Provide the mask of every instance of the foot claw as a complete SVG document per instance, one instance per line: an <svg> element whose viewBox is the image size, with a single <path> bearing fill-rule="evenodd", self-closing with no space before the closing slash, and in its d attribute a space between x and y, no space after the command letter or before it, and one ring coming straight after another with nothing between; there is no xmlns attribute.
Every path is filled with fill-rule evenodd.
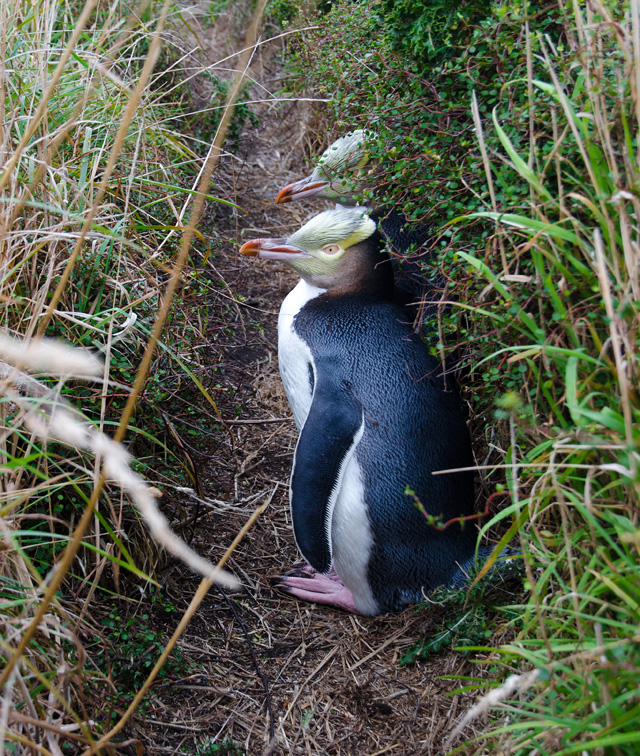
<svg viewBox="0 0 640 756"><path fill-rule="evenodd" d="M303 565L305 566L296 567L290 570L285 573L284 577L304 577L308 578L312 576L316 571L308 565Z"/></svg>
<svg viewBox="0 0 640 756"><path fill-rule="evenodd" d="M309 565L295 567L283 576L274 577L278 582L274 585L276 589L300 599L317 603L335 606L350 612L356 612L353 595L349 589L344 586L340 577L333 568L328 574L321 574Z"/></svg>

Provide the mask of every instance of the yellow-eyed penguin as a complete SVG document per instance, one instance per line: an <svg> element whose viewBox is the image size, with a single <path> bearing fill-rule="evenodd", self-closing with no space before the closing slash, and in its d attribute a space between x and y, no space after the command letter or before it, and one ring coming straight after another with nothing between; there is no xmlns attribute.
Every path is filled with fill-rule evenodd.
<svg viewBox="0 0 640 756"><path fill-rule="evenodd" d="M256 239L243 244L241 253L288 263L302 278L282 303L278 322L280 371L299 434L289 489L295 541L310 567L281 579L281 585L295 596L372 616L401 608L438 586L459 583L463 577L460 566L468 568L473 562L477 531L473 524L455 522L442 531L432 527L406 490L414 491L427 513L444 521L474 513L473 477L470 471L432 476L432 471L473 465L470 440L456 389L442 374L439 363L405 321L403 309L393 303L393 273L375 222L360 208L337 208L320 214L286 239Z"/></svg>
<svg viewBox="0 0 640 756"><path fill-rule="evenodd" d="M284 187L276 197L276 204L281 204L309 197L316 197L333 200L337 203L348 205L356 205L356 195L361 194L366 187L365 167L369 161L369 155L366 145L367 140L375 138L374 132L361 129L356 129L333 142L321 156L310 175Z"/></svg>
<svg viewBox="0 0 640 756"><path fill-rule="evenodd" d="M395 302L407 307L417 326L427 317L437 314L437 305L441 301L444 282L441 276L425 277L421 263L432 258L429 249L433 240L430 226L410 224L404 214L396 208L377 208L373 213L369 207L368 212L378 225L390 251L395 279ZM278 205L312 197L331 200L344 205L355 206L357 196L362 194L367 187L367 176L365 169L369 161L367 143L376 138L376 134L370 130L356 129L333 142L321 156L310 175L286 186L280 190L275 200Z"/></svg>

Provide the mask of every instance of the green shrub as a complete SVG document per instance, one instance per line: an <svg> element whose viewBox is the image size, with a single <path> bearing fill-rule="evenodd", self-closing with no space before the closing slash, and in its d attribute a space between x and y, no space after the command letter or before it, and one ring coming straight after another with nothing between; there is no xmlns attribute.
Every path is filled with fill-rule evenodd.
<svg viewBox="0 0 640 756"><path fill-rule="evenodd" d="M415 61L422 66L432 67L463 53L469 45L474 26L482 19L491 15L491 5L483 0L464 0L460 2L453 0L382 0L374 29L383 35L389 48Z"/></svg>
<svg viewBox="0 0 640 756"><path fill-rule="evenodd" d="M480 742L459 747L464 753L492 750L517 755L591 753L635 755L640 728L638 624L640 620L640 540L637 526L640 510L640 270L636 82L637 75L628 4L602 3L574 4L566 17L553 3L506 2L455 8L442 2L434 25L435 2L377 3L336 3L298 50L293 69L311 71L311 92L331 97L329 141L354 126L369 127L380 136L372 151L379 162L371 176L373 201L400 206L411 218L432 223L438 240L434 248L458 304L444 326L466 350L469 369L464 388L474 405L474 436L485 465L485 490L505 493L503 508L483 529L502 528L504 543L519 535L526 556L528 597L513 608L523 623L513 643L498 648L474 648L479 663L488 662L497 699L508 695L501 686L507 674L537 670L536 684L530 674L510 683L512 692L525 684L516 704L504 700L492 723Z"/></svg>

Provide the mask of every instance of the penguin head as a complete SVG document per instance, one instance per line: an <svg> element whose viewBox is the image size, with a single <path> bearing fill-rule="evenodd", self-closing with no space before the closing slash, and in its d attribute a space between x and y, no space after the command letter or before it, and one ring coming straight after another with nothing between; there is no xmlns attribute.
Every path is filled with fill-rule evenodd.
<svg viewBox="0 0 640 756"><path fill-rule="evenodd" d="M278 194L275 201L280 204L312 196L329 199L346 204L353 204L353 195L360 191L360 184L358 174L368 162L369 156L366 146L366 140L376 135L370 131L359 129L351 132L335 141L323 154L310 175L283 188Z"/></svg>
<svg viewBox="0 0 640 756"><path fill-rule="evenodd" d="M302 227L287 238L264 238L248 241L240 249L241 254L282 261L294 268L308 283L333 293L358 292L375 289L381 291L393 290L393 274L389 259L384 251L384 243L374 222L361 207L350 208L338 206L332 210L328 210L315 216Z"/></svg>

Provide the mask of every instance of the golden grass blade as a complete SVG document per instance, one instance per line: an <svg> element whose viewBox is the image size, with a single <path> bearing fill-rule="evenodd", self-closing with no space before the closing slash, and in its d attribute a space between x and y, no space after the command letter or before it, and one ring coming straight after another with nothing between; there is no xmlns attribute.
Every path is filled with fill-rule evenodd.
<svg viewBox="0 0 640 756"><path fill-rule="evenodd" d="M213 584L211 580L204 580L200 584L180 622L157 661L145 682L126 711L116 725L98 741L85 751L81 756L90 756L96 753L99 748L109 743L112 738L120 732L140 704L164 663L191 620L197 609ZM221 569L256 521L269 505L277 489L277 484L267 500L255 510L218 563L217 569Z"/></svg>
<svg viewBox="0 0 640 756"><path fill-rule="evenodd" d="M46 89L43 93L38 107L31 119L19 143L5 167L3 172L0 176L0 191L5 187L22 154L23 150L35 133L47 109L49 100L52 96L76 45L97 3L97 0L87 0L79 17L70 39L53 73Z"/></svg>
<svg viewBox="0 0 640 756"><path fill-rule="evenodd" d="M40 322L37 332L38 336L42 336L68 283L72 271L80 253L99 207L105 195L109 180L115 167L131 122L139 106L140 100L147 85L156 62L160 47L161 38L170 4L170 0L165 0L150 46L147 57L134 92L129 99L110 152L109 158L92 204L88 212L64 271L54 292L46 312Z"/></svg>

